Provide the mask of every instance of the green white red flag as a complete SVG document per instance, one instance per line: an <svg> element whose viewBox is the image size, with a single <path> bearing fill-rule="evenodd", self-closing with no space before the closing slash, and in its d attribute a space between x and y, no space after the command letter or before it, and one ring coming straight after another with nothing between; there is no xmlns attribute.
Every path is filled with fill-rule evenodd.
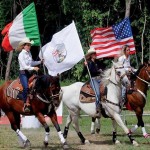
<svg viewBox="0 0 150 150"><path fill-rule="evenodd" d="M16 49L19 43L23 38L27 37L34 41L34 44L32 45L39 46L41 44L40 39L39 31L38 26L37 18L36 14L35 7L34 3L32 3L24 9L21 13L17 15L15 19L10 23L5 26L1 33L4 37L3 41L2 42L2 46L4 50L8 52L14 49Z"/></svg>

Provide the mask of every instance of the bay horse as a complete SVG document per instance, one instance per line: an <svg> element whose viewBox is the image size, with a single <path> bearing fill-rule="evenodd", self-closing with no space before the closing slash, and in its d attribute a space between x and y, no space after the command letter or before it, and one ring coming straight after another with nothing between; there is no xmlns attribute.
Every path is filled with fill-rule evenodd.
<svg viewBox="0 0 150 150"><path fill-rule="evenodd" d="M142 129L142 133L144 138L149 138L150 136L150 134L147 133L144 125L143 116L143 110L145 106L147 98L146 99L148 89L148 85L150 85L150 64L148 61L146 64L146 62L142 65L141 65L136 73L136 75L132 72L134 76L136 76L134 87L135 90L132 93L128 94L127 95L127 101L125 105L128 111L134 111L136 115L138 121L136 125L132 128L130 129L130 133L134 133L138 128L139 127L143 128ZM96 129L96 133L99 133L100 129L100 120L98 118L94 118L93 116L91 126L91 134L94 134ZM97 119L96 122L95 124L95 119Z"/></svg>
<svg viewBox="0 0 150 150"><path fill-rule="evenodd" d="M102 105L107 115L112 118L113 126L113 142L117 144L119 142L116 138L117 127L117 123L122 128L129 138L130 142L134 145L137 146L138 144L132 137L128 129L123 122L120 116L121 109L119 103L121 96L121 84L129 83L128 76L127 78L126 72L122 64L113 62L113 63L112 67L104 72L101 82L103 85L107 87L107 97L108 98L103 101L102 100ZM80 91L84 83L80 82L76 82L68 86L62 87L63 95L62 99L63 103L67 106L69 114L67 118L66 126L65 126L63 135L66 139L68 134L70 123L73 122L73 126L83 144L89 143L89 141L85 139L85 138L79 129L78 118L80 114L80 110L82 110L87 114L92 117L94 117L96 113L96 109L95 102L87 103L82 103L80 100Z"/></svg>
<svg viewBox="0 0 150 150"><path fill-rule="evenodd" d="M50 130L45 120L44 115L46 115L51 118L51 120L53 124L57 131L59 137L64 149L68 148L68 146L65 139L64 138L57 120L57 114L56 116L55 106L58 107L60 103L60 98L61 92L60 88L59 77L57 76L54 77L49 75L41 75L34 79L34 87L32 93L32 99L30 100L31 106L31 111L30 113L26 113L22 110L24 105L23 100L17 99L12 98L7 96L7 89L9 86L13 81L6 81L0 88L0 107L4 112L8 118L10 122L12 130L14 130L19 138L19 142L21 142L24 148L29 147L31 147L31 144L28 138L21 132L20 127L21 117L20 119L20 114L25 115L35 115L43 126L45 130L45 133L44 144L46 148L48 145L49 136Z"/></svg>

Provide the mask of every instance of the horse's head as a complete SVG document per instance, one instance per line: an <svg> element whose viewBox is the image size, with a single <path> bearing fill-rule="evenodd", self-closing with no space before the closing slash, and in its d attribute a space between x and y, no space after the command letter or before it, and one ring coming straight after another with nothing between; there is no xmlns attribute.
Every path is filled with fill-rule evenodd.
<svg viewBox="0 0 150 150"><path fill-rule="evenodd" d="M149 61L147 62L146 62L142 65L140 66L136 74L137 74L137 77L142 81L148 84L150 84L150 61Z"/></svg>
<svg viewBox="0 0 150 150"><path fill-rule="evenodd" d="M36 81L35 85L35 89L36 93L39 93L41 98L44 100L42 101L48 101L53 103L55 107L58 107L60 103L60 99L61 101L60 97L62 93L61 90L59 81L59 77L58 76L42 75L43 76L39 76Z"/></svg>
<svg viewBox="0 0 150 150"><path fill-rule="evenodd" d="M110 79L113 83L118 84L120 83L126 86L129 86L130 84L130 82L127 76L125 68L124 68L122 63L118 62L113 62L113 66L112 66Z"/></svg>

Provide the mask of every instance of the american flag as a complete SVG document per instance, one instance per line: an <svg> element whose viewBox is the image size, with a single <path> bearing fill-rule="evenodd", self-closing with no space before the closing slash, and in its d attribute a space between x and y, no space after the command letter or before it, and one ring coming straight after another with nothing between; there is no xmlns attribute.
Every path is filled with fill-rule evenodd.
<svg viewBox="0 0 150 150"><path fill-rule="evenodd" d="M91 31L91 35L92 39L91 47L94 47L96 51L97 57L97 58L110 57L114 57L120 55L122 47L125 45L128 45L130 48L130 53L133 54L135 53L135 47L132 32L130 24L130 22L129 18L125 18L125 19L117 24L110 27L102 28L95 28L95 29Z"/></svg>

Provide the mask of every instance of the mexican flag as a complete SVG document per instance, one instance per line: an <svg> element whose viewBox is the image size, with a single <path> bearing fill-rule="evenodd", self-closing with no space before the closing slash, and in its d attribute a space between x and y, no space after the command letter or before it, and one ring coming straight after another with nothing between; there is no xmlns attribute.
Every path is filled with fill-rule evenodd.
<svg viewBox="0 0 150 150"><path fill-rule="evenodd" d="M19 14L16 17L13 21L5 26L1 33L4 37L3 41L2 42L2 46L4 50L8 52L16 48L21 40L26 37L27 37L34 41L34 44L32 45L39 46L41 44L40 39L39 31L38 26L37 18L36 14L35 7L34 3L32 3L27 7Z"/></svg>

